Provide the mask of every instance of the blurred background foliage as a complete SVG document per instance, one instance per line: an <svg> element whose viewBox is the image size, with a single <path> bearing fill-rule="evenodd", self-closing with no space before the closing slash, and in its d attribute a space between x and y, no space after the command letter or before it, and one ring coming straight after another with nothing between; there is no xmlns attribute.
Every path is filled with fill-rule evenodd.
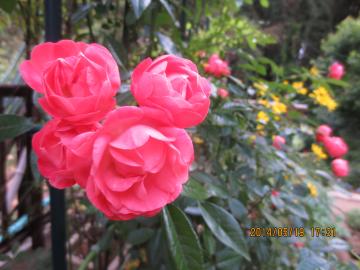
<svg viewBox="0 0 360 270"><path fill-rule="evenodd" d="M67 191L69 255L80 257L80 262L68 262L79 269L104 269L117 257L119 269L305 269L357 269L358 260L343 263L336 258L335 251L351 249L343 239L350 234L330 213L331 200L326 193L330 190L350 187L331 176L327 158L312 149L315 142L314 129L324 121L336 127L335 133L343 134L351 146L352 184L358 186L359 173L357 165L360 151L360 145L353 134L359 131L358 119L360 87L358 82L360 23L355 19L348 19L336 26L348 16L357 16L360 8L359 1L265 0L232 0L216 1L194 0L63 0L63 38L101 43L111 51L121 70L122 86L117 97L119 105L134 104L129 88L129 75L138 62L148 56L155 57L164 53L181 55L194 61L204 76L203 65L212 53L217 53L229 62L232 72L231 76L223 78L210 78L213 88L211 109L207 120L197 128L189 129L194 142L196 157L189 180L181 197L172 205L165 208L159 216L123 222L110 222L90 205L81 190L74 188ZM0 83L19 83L20 79L17 69L19 62L28 56L33 46L44 40L44 13L43 0L12 0L0 2ZM304 228L304 237L251 237L253 227L285 227ZM346 82L327 79L327 67L333 60L340 60L347 66ZM311 227L336 228L336 237L313 237ZM276 150L272 145L273 135L282 135L287 141L284 150ZM316 99L316 91L323 87L329 98L324 102ZM218 87L229 90L230 97L223 99L216 94ZM9 101L13 113L17 113L22 107ZM73 247L70 240L77 233L80 240Z"/></svg>

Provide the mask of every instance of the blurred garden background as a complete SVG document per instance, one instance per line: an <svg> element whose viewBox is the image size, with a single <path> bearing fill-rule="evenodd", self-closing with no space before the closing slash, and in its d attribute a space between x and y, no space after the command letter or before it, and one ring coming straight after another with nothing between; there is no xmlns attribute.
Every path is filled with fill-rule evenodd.
<svg viewBox="0 0 360 270"><path fill-rule="evenodd" d="M65 190L66 212L66 269L176 269L180 270L215 269L227 270L246 269L332 269L351 270L360 268L360 17L360 2L356 0L210 0L61 0L61 34L63 39L102 44L110 51L119 67L122 82L116 98L118 106L137 105L130 91L130 75L137 64L147 57L155 58L164 54L172 54L189 59L197 65L200 74L211 82L211 104L208 116L201 125L187 130L194 144L195 158L190 170L190 176L180 197L154 217L141 217L127 221L110 221L88 201L83 190L77 186ZM29 142L33 133L40 129L48 117L38 104L39 94L27 89L19 73L19 64L29 57L34 46L45 41L45 0L0 0L0 194L1 202L0 269L52 269L50 236L49 188L47 182L39 173Z"/></svg>

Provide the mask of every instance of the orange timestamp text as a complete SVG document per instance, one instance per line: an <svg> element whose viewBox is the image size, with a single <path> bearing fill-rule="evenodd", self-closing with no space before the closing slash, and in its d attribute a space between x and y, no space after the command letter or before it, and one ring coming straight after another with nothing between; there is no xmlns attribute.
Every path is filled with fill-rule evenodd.
<svg viewBox="0 0 360 270"><path fill-rule="evenodd" d="M249 237L293 237L291 236L298 237L306 237L306 231L304 227L251 227L248 232ZM308 231L311 237L321 237L319 236L328 237L336 237L336 228L332 227L321 228L319 227L311 227Z"/></svg>

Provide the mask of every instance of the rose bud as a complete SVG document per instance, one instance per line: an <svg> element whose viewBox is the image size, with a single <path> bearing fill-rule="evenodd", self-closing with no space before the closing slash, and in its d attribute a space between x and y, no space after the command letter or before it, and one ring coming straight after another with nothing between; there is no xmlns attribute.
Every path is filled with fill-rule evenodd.
<svg viewBox="0 0 360 270"><path fill-rule="evenodd" d="M323 141L326 137L330 137L332 134L332 130L330 126L324 124L319 126L316 131L316 141L319 142L323 142Z"/></svg>
<svg viewBox="0 0 360 270"><path fill-rule="evenodd" d="M349 168L349 163L347 160L341 159L336 159L331 162L332 173L333 172L335 176L340 177L345 177L349 175L350 167Z"/></svg>
<svg viewBox="0 0 360 270"><path fill-rule="evenodd" d="M341 80L342 78L345 74L345 69L344 65L339 62L334 62L329 68L329 70L328 77L331 78L338 80Z"/></svg>
<svg viewBox="0 0 360 270"><path fill-rule="evenodd" d="M286 139L284 137L277 135L275 137L274 135L273 142L273 147L274 147L279 150L281 150L286 143Z"/></svg>
<svg viewBox="0 0 360 270"><path fill-rule="evenodd" d="M217 92L217 93L220 97L224 99L228 97L229 96L229 92L226 90L222 88L219 88Z"/></svg>
<svg viewBox="0 0 360 270"><path fill-rule="evenodd" d="M204 64L204 68L205 72L206 72L215 76L215 77L219 77L226 76L230 75L230 70L227 62L221 59L217 54L214 54L209 58L208 63Z"/></svg>
<svg viewBox="0 0 360 270"><path fill-rule="evenodd" d="M329 154L331 157L335 158L339 158L345 155L348 151L348 146L345 142L341 137L326 137L323 141L325 149Z"/></svg>

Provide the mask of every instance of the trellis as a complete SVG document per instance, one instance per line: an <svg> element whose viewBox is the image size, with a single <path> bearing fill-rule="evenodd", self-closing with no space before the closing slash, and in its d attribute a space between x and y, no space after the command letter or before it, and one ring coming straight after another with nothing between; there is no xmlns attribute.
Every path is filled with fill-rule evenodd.
<svg viewBox="0 0 360 270"><path fill-rule="evenodd" d="M31 130L13 140L0 143L0 198L1 220L2 234L3 238L0 247L0 251L6 251L13 240L22 240L30 235L32 242L32 248L34 249L44 245L43 228L45 223L50 219L51 223L52 259L52 265L54 270L67 270L65 245L66 241L65 226L65 200L64 191L55 189L50 186L50 213L43 214L42 197L42 193L41 186L36 186L34 178L31 171L31 145L32 135L37 130ZM6 158L9 150L15 142L18 146L18 157L25 148L27 153L25 170L18 193L19 203L17 207L10 213L8 213L5 200L6 196ZM55 42L61 38L61 0L45 0L45 40ZM22 85L0 85L0 114L4 112L4 99L18 97L24 100L25 106L25 111L24 116L30 118L34 118L33 92L29 87ZM28 222L14 233L10 236L8 231L14 231L9 223L9 217L16 210L19 217L27 217ZM25 193L26 188L32 185L35 187Z"/></svg>

